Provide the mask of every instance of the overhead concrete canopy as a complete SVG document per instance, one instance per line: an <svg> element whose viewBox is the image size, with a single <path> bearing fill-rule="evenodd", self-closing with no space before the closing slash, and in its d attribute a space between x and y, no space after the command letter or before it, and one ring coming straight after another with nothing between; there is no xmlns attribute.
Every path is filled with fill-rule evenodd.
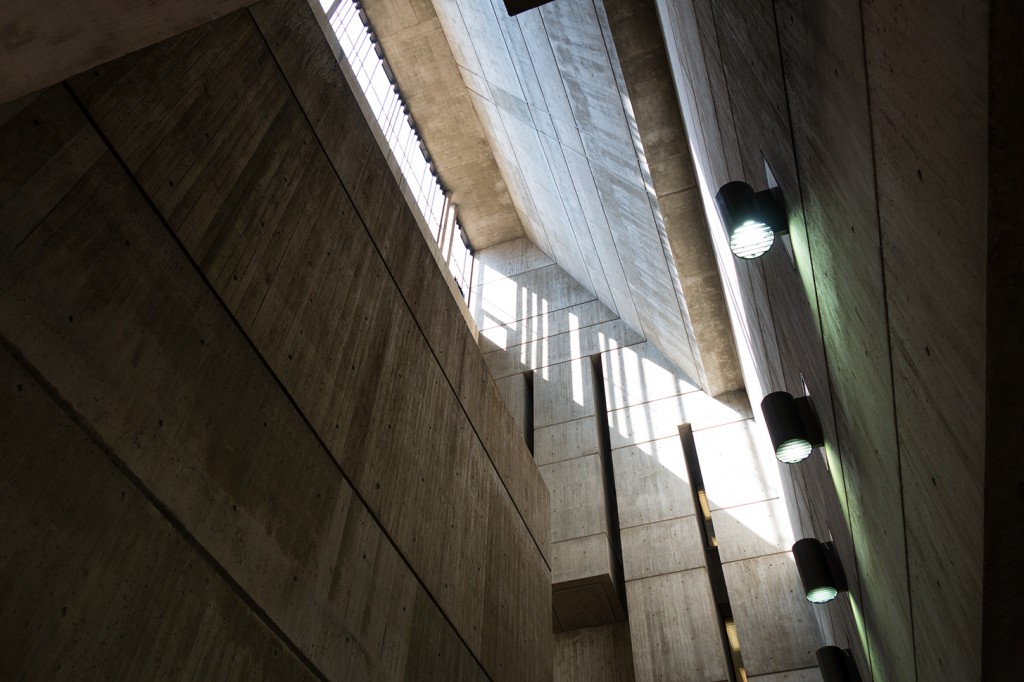
<svg viewBox="0 0 1024 682"><path fill-rule="evenodd" d="M509 18L501 0L366 0L362 3L444 184L452 192L465 233L475 248L485 248L525 235L713 396L742 389L743 383L684 128L668 74L669 66L654 12L637 13L629 3L595 3L590 0L560 0Z"/></svg>

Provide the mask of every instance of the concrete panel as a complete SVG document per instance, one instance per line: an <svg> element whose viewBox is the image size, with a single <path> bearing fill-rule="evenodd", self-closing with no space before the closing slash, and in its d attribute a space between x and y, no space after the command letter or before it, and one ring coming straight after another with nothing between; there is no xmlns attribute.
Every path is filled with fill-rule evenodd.
<svg viewBox="0 0 1024 682"><path fill-rule="evenodd" d="M537 369L602 352L608 349L642 342L643 338L620 318L581 329L538 339L521 345L511 347L505 352L498 351L487 353L484 357L492 374L496 377L506 376L532 369ZM543 379L543 370L534 375Z"/></svg>
<svg viewBox="0 0 1024 682"><path fill-rule="evenodd" d="M617 316L603 304L596 300L547 313L543 313L509 324L498 325L494 319L478 310L478 320L490 326L480 332L479 343L483 353L509 349L548 336L556 335L616 320ZM522 354L525 348L516 349Z"/></svg>
<svg viewBox="0 0 1024 682"><path fill-rule="evenodd" d="M620 621L624 618L613 584L608 575L569 584L554 584L552 598L555 633L605 625Z"/></svg>
<svg viewBox="0 0 1024 682"><path fill-rule="evenodd" d="M557 184L558 169L552 167L540 138L549 139L535 131L531 124L509 113L501 112L499 118L515 154L515 161L524 172L525 190L529 195L536 212L530 232L544 231L545 235L545 250L565 256L560 262L562 268L589 290L595 291L590 273L580 247L580 241L571 230L572 224ZM556 226L565 226L570 229L552 229ZM573 190L568 188L561 191L567 194ZM561 150L555 149L556 154L561 158ZM549 145L557 146L557 142L549 141Z"/></svg>
<svg viewBox="0 0 1024 682"><path fill-rule="evenodd" d="M791 553L780 554L722 564L745 667L749 675L754 675L816 666L815 650L823 645L811 614L812 604L807 602Z"/></svg>
<svg viewBox="0 0 1024 682"><path fill-rule="evenodd" d="M780 18L796 147L820 172L802 178L807 235L813 261L822 328L838 412L839 438L857 456L848 458L847 471L858 484L851 499L851 514L858 517L861 533L862 577L870 582L874 593L867 596L870 623L880 642L902 642L885 655L897 655L902 646L912 646L910 596L907 592L906 544L897 521L903 514L900 485L897 432L892 401L892 370L887 325L891 307L884 298L892 282L882 276L883 262L875 191L885 183L872 183L872 123L865 94L867 76L860 67L864 57L861 36L845 27L858 26L859 8L818 6L813 12L803 2L780 12ZM885 663L899 677L911 675L912 661ZM819 25L836 27L835 32L818 30ZM828 225L849 225L849 229L833 230ZM916 248L910 261L922 256ZM808 46L798 36L815 41ZM791 32L784 28L796 24Z"/></svg>
<svg viewBox="0 0 1024 682"><path fill-rule="evenodd" d="M490 670L516 654L494 645L516 631L539 653L529 665L550 666L548 572L540 553L547 544L547 490L524 450L508 445L514 426L492 381L477 405L460 404L461 375L442 371L472 347L469 331L457 326L436 354L413 315L448 310L453 302L428 283L432 265L423 250L386 268L283 81L271 60L249 18L244 15L83 76L74 85L150 197L140 197L115 161L104 158L19 249L4 249L22 278L5 282L4 333L44 365L52 382L74 401L81 401L98 432L118 449L146 448L128 464L205 544L211 544L277 623L302 631L301 646L317 652L319 637L336 637L333 611L307 625L303 599L344 611L345 605L324 599L312 569L306 566L292 593L267 587L297 577L293 563L318 554L303 549L305 532L332 543L339 535L323 532L343 510L331 507L315 522L280 511L305 507L316 488L302 476L334 489L347 474L405 556L393 552L391 561L407 561ZM306 413L291 418L308 441L304 452L294 432L271 439L254 427L266 412L297 407ZM538 540L532 539L507 490L527 490L534 498L523 513L538 516ZM180 406L183 421L169 442L144 424L168 421L167 405ZM482 624L484 584L494 608L513 612L504 621ZM273 458L284 441L296 458L313 451L318 468ZM258 86L237 104L234 67ZM173 77L143 77L163 72L176 58L199 62ZM203 272L195 269L160 220L170 222ZM517 562L487 556L479 547L517 549ZM48 325L52 310L64 310L73 335ZM206 459L211 449L247 453L242 470L226 455ZM237 433L220 422L236 407L256 419L231 422ZM379 569L379 584L358 594L387 593L391 573ZM486 441L507 443L485 451L472 428L477 422ZM36 290L34 299L15 302L17 286ZM253 547L264 547L264 565L247 562ZM530 466L517 472L509 461L513 452ZM232 505L259 514L236 521ZM263 406L258 395L277 395L280 405ZM162 84L140 97L138 81ZM358 661L337 647L325 655ZM323 442L338 454L337 464L324 455ZM224 528L242 530L240 537L223 538ZM284 515L306 530L282 527ZM477 354L477 376L487 378L482 359ZM262 456L273 465L250 472ZM392 219L383 228L415 227ZM489 509L490 498L504 499L506 505ZM90 379L82 379L81 362L90 366ZM238 65L222 53L245 56ZM507 474L500 480L489 458ZM529 609L530 621L510 600ZM290 498L299 489L306 503Z"/></svg>
<svg viewBox="0 0 1024 682"><path fill-rule="evenodd" d="M552 554L551 595L555 632L607 624L625 620L625 611L615 584L620 579L607 534L602 533L553 543Z"/></svg>
<svg viewBox="0 0 1024 682"><path fill-rule="evenodd" d="M757 436L752 429L758 428L750 422L743 421L705 430L695 430L693 434L711 510L722 509L777 498L781 487L778 472L778 466L770 446L760 449L754 441Z"/></svg>
<svg viewBox="0 0 1024 682"><path fill-rule="evenodd" d="M638 165L638 150L622 105L625 94L615 75L614 51L601 25L600 14L591 3L570 2L510 20L501 9L455 0L434 3L456 54L467 62L463 78L478 95L474 100L529 237L575 278L643 334L654 332L656 341L687 372L700 379L699 362L690 347L691 335L684 307L677 303L674 271L666 262L667 246Z"/></svg>
<svg viewBox="0 0 1024 682"><path fill-rule="evenodd" d="M532 537L512 514L514 508L508 496L488 495L488 531L485 543L487 557L486 588L482 594L481 605L487 616L483 623L481 662L494 679L545 679L551 676L552 664L551 575L541 561L538 568ZM455 561L446 577L456 588L466 577L465 566L459 567ZM523 656L519 647L527 647L532 652ZM515 641L521 642L520 646L510 645ZM491 481L498 484L496 475Z"/></svg>
<svg viewBox="0 0 1024 682"><path fill-rule="evenodd" d="M990 22L998 22L985 5L971 4L938 14L929 13L927 3L915 2L895 7L869 3L863 11L864 41L890 329L896 419L906 515L907 554L917 677L953 677L975 680L981 673L981 600L983 513L984 375L986 242L983 236L989 223L988 129ZM885 670L909 670L911 665L880 651ZM944 614L960 614L953 623Z"/></svg>
<svg viewBox="0 0 1024 682"><path fill-rule="evenodd" d="M575 420L594 415L594 394L592 374L589 357L547 366L534 374L534 426L538 428Z"/></svg>
<svg viewBox="0 0 1024 682"><path fill-rule="evenodd" d="M622 261L618 255L614 226L606 212L602 210L587 210L586 215L591 237L600 255L600 263L611 292L612 300L605 302L634 327L642 332L642 325ZM563 146L563 154L569 172L581 202L585 206L600 207L602 200L595 179L593 167L581 150L573 151Z"/></svg>
<svg viewBox="0 0 1024 682"><path fill-rule="evenodd" d="M252 13L273 50L275 59L289 80L291 87L329 155L340 178L351 188L357 185L360 174L369 169L399 178L401 172L366 97L349 89L360 90L351 71L341 54L341 49L318 3L309 3L313 8L294 2L261 3ZM448 268L423 218L403 210L403 202L390 201L383 204L373 201L375 192L353 193L354 202L369 225L375 226L380 212L389 216L381 222L387 224L394 214L407 214L416 223L424 237L423 243L407 241L399 254L409 256L426 246L447 276ZM456 300L464 298L452 278L446 276L443 281ZM408 202L416 202L407 184L401 188ZM344 14L348 5L336 2L337 11ZM468 318L466 308L460 303L460 311ZM386 250L387 244L378 242L379 249ZM367 134L352 135L354 129ZM367 126L363 119L375 121Z"/></svg>
<svg viewBox="0 0 1024 682"><path fill-rule="evenodd" d="M689 422L695 430L704 430L742 420L743 416L730 407L701 392L692 392L687 394L670 397L612 411L608 414L612 449L669 437L677 433L678 425ZM704 440L710 440L713 436L709 436Z"/></svg>
<svg viewBox="0 0 1024 682"><path fill-rule="evenodd" d="M627 124L598 17L594 7L582 2L571 2L558 6L550 5L542 8L541 15L562 82L588 157L624 174L639 176L635 164L635 151L628 132Z"/></svg>
<svg viewBox="0 0 1024 682"><path fill-rule="evenodd" d="M424 243L408 234L416 228L406 207L393 199L394 186L385 167L367 162L348 195L358 199L356 216L336 188L323 192L323 201L309 201L311 184L330 183L331 173L315 155L296 182L282 183L273 202L249 178L270 182L276 172L288 177L291 171L280 165L280 150L267 141L293 135L308 141L301 114L285 99L280 112L268 111L256 116L242 108L225 121L194 121L157 140L148 134L168 124L147 109L133 110L127 119L116 105L119 98L134 92L113 73L98 72L75 83L119 147L158 146L139 171L140 177L245 325L253 315L253 332L265 353L299 397L309 397L311 415L323 415L323 432L339 443L347 436L332 424L343 423L325 414L330 409L347 412L344 400L325 401L324 357L295 348L343 348L347 339L331 328L356 313L351 306L362 297L346 289L343 277L317 279L308 264L337 268L368 286L392 278L403 290L401 295L370 296L379 330L402 318L393 314L405 304L413 311L450 385L461 384L462 350L469 339L444 292L443 278L432 270ZM487 455L505 471L503 480L528 516L534 513L525 501L531 486L544 487L524 447L516 446L513 458L509 440L492 435L481 408L485 403L463 403L481 437L489 443ZM370 225L375 243L361 239L344 248L333 240L344 239L345 232L309 232L309 225L328 216L344 216L356 235ZM248 138L231 130L249 125L250 118L274 131L241 158L229 141ZM258 50L262 41L244 20L233 19L231 39L246 51ZM202 134L202 125L222 132L196 155L182 154L183 149L193 149L193 136ZM192 52L172 45L155 49L135 71L160 68L162 53ZM298 32L287 6L273 5L263 9ZM220 185L203 179L215 169L237 182L229 194ZM295 230L246 230L247 220L261 219L261 224L295 226ZM268 93L289 92L282 80L267 77L259 70ZM383 269L358 250L375 248L385 257L389 270ZM325 321L318 309L320 304L337 306L341 299L349 304L336 309L337 317ZM515 430L510 417L495 413L497 431ZM219 74L195 69L189 78L217 80ZM302 272L300 277L273 278L279 269ZM396 338L415 338L414 327L407 326ZM260 258L243 258L252 241ZM215 215L232 215L233 221L209 223ZM398 347L378 346L374 352L391 355ZM164 96L183 86L169 79ZM186 97L202 97L203 90L193 87ZM301 347L304 336L322 342ZM210 207L205 213L190 210L196 204ZM334 371L348 372L334 357ZM359 217L374 219L359 228ZM358 452L358 448L342 447L338 451ZM360 399L364 410L372 404ZM230 97L230 88L219 97ZM326 137L337 141L337 132Z"/></svg>
<svg viewBox="0 0 1024 682"><path fill-rule="evenodd" d="M534 435L534 452L538 467L598 452L596 417L585 418L536 429Z"/></svg>
<svg viewBox="0 0 1024 682"><path fill-rule="evenodd" d="M0 145L7 155L3 184L0 190L0 220L9 234L17 241L27 236L49 211L102 155L106 149L100 139L65 91L58 88L50 88L33 97L25 98L6 107L6 119L0 131ZM54 164L54 156L61 161ZM42 136L36 130L46 131Z"/></svg>
<svg viewBox="0 0 1024 682"><path fill-rule="evenodd" d="M60 2L49 4L43 12L37 3L26 0L17 0L6 5L0 31L12 37L0 49L0 103L6 103L33 91L42 89L72 75L214 20L251 3L244 0L189 0L185 2L160 2L129 6L109 0L89 0L85 3Z"/></svg>
<svg viewBox="0 0 1024 682"><path fill-rule="evenodd" d="M628 582L626 586L631 616L630 623L636 680L662 680L675 678L682 671L686 671L687 680L713 682L727 679L725 659L709 580L705 569L700 568Z"/></svg>
<svg viewBox="0 0 1024 682"><path fill-rule="evenodd" d="M474 353L466 353L464 360L467 372L459 392L459 399L471 418L482 443L487 442L486 453L500 477L500 482L512 498L516 508L523 517L538 549L545 558L549 559L550 529L550 514L548 493L534 461L524 443L519 440L515 426L481 357Z"/></svg>
<svg viewBox="0 0 1024 682"><path fill-rule="evenodd" d="M523 375L513 375L495 381L503 400L510 412L520 433L524 433L526 422L526 411L528 406L527 395L528 388Z"/></svg>
<svg viewBox="0 0 1024 682"><path fill-rule="evenodd" d="M557 139L565 147L579 154L583 153L582 142L556 60L551 42L548 38L542 12L531 12L517 16L526 46L536 74L543 98L543 107L550 115ZM532 102L536 106L542 106L539 102Z"/></svg>
<svg viewBox="0 0 1024 682"><path fill-rule="evenodd" d="M670 520L626 528L621 531L624 579L628 581L701 567L705 565L702 540L697 517L688 516Z"/></svg>
<svg viewBox="0 0 1024 682"><path fill-rule="evenodd" d="M0 430L5 446L5 473L0 482L4 552L0 573L7 593L0 611L3 615L0 667L13 678L49 679L87 675L110 678L241 677L279 677L316 680L321 673L289 646L295 646L254 610L217 563L174 525L109 457L23 367L4 349L0 354L0 392L5 408L0 415Z"/></svg>
<svg viewBox="0 0 1024 682"><path fill-rule="evenodd" d="M551 584L555 585L590 579L594 577L611 574L612 561L611 550L607 535L605 533L566 540L552 544L552 563Z"/></svg>
<svg viewBox="0 0 1024 682"><path fill-rule="evenodd" d="M613 300L613 295L608 281L608 277L602 268L596 268L592 264L601 263L601 255L597 249L587 218L588 207L584 207L574 184L567 165L566 156L574 154L571 150L566 150L554 140L544 135L539 136L548 164L552 170L552 177L572 232L571 237L576 242L580 255L580 260L575 269L571 272L583 282L588 282L600 299L607 301Z"/></svg>
<svg viewBox="0 0 1024 682"><path fill-rule="evenodd" d="M743 388L743 382L721 281L716 264L688 147L688 141L674 89L666 85L671 82L669 59L663 41L644 39L660 29L654 0L643 2L612 2L607 4L607 23L614 42L636 127L650 165L650 173L670 249L685 302L683 313L697 346L690 351L702 370L694 378L714 396Z"/></svg>
<svg viewBox="0 0 1024 682"><path fill-rule="evenodd" d="M480 290L478 301L479 309L486 318L499 324L509 324L519 320L539 315L596 299L595 295L578 284L555 264L527 271L513 277L496 280Z"/></svg>
<svg viewBox="0 0 1024 682"><path fill-rule="evenodd" d="M554 651L554 681L559 682L633 682L634 676L628 622L603 626L579 629L555 634Z"/></svg>
<svg viewBox="0 0 1024 682"><path fill-rule="evenodd" d="M542 466L540 470L550 492L551 506L552 541L556 543L564 540L607 532L607 519L604 495L604 481L600 458L597 454Z"/></svg>
<svg viewBox="0 0 1024 682"><path fill-rule="evenodd" d="M723 562L727 562L790 551L796 539L790 525L785 502L778 498L770 500L721 509L712 510L712 519L718 543L719 553Z"/></svg>
<svg viewBox="0 0 1024 682"><path fill-rule="evenodd" d="M684 311L676 298L675 285L669 287L664 283L677 281L673 266L666 262L665 247L658 236L658 228L649 198L642 186L626 181L602 166L594 166L594 179L610 224L616 227L615 237L619 256L637 308L642 332L679 366L694 375L698 373L695 369L699 364L688 342L689 333Z"/></svg>
<svg viewBox="0 0 1024 682"><path fill-rule="evenodd" d="M606 352L602 356L606 400L609 411L700 390L692 382L679 375L678 371L653 344L648 342Z"/></svg>
<svg viewBox="0 0 1024 682"><path fill-rule="evenodd" d="M516 239L488 248L478 250L476 254L477 262L472 285L475 288L499 279L514 277L528 271L549 266L554 264L550 257L524 237Z"/></svg>
<svg viewBox="0 0 1024 682"><path fill-rule="evenodd" d="M493 318L481 315L478 320L481 335L502 349L528 342L535 338L568 332L572 329L582 328L613 320L619 317L599 300L595 300L553 311L545 312L518 320L510 324L500 323ZM490 350L485 348L483 352Z"/></svg>
<svg viewBox="0 0 1024 682"><path fill-rule="evenodd" d="M393 648L407 645L402 628L387 629L386 623L403 622L401 593L412 597L418 588L414 577L367 510L354 498L339 470L200 278L183 263L184 256L115 163L106 155L17 250L4 249L11 260L5 272L20 271L19 280L2 282L4 334L69 402L77 406L79 417L160 502L250 597L313 661L333 675L363 674L379 665L355 653L366 648L382 652L390 666ZM347 635L346 646L321 647L321 641L340 641ZM364 608L370 603L381 619L367 618ZM37 293L30 299L17 294L25 286ZM51 323L56 310L62 311L58 328Z"/></svg>
<svg viewBox="0 0 1024 682"><path fill-rule="evenodd" d="M680 440L677 436L638 445L614 450L612 454L617 498L620 502L618 512L621 529L694 514L693 498Z"/></svg>

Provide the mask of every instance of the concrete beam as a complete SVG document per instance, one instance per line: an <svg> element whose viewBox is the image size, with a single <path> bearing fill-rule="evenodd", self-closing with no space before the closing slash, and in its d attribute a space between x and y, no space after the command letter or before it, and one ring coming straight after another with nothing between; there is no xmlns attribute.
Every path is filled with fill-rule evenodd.
<svg viewBox="0 0 1024 682"><path fill-rule="evenodd" d="M654 0L608 0L604 5L642 145L649 164L651 179L665 226L696 341L697 351L707 382L706 390L713 396L742 389L744 385L721 280L712 247L682 115L673 89L669 58L662 40L650 37L662 35Z"/></svg>

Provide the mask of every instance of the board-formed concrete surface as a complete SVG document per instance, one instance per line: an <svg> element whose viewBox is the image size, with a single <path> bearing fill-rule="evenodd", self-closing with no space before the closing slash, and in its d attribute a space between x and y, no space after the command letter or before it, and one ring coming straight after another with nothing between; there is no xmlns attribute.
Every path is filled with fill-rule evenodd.
<svg viewBox="0 0 1024 682"><path fill-rule="evenodd" d="M203 589L225 606L209 613L209 630L233 639L232 650L258 672L265 652L288 651L313 675L334 678L528 679L550 676L551 646L548 493L450 292L375 146L355 145L364 155L360 165L336 165L320 134L338 148L346 134L360 141L371 136L306 3L282 1L232 15L94 70L3 109L3 214L0 325L4 344L99 448L121 481L115 500L133 490L193 556L188 581L213 573L218 581ZM333 80L338 86L325 106L349 107L352 115L311 125L309 93L285 63L303 37L320 40L306 57L325 66L301 77ZM84 610L108 606L109 555L99 545L81 559L93 582L79 594ZM167 612L171 586L147 610L127 612L118 632L139 628L150 619L167 630L169 648L187 622ZM45 619L53 650L75 639L57 620ZM157 548L140 538L132 550L135 562ZM53 661L43 654L25 670L41 672ZM28 423L11 427L25 444ZM194 649L216 671L219 659ZM170 548L158 532L141 535Z"/></svg>
<svg viewBox="0 0 1024 682"><path fill-rule="evenodd" d="M562 682L631 682L635 679L630 648L630 637L628 623L619 623L611 625L582 629L556 634L555 639L555 680Z"/></svg>
<svg viewBox="0 0 1024 682"><path fill-rule="evenodd" d="M577 310L581 304L565 295L578 290L568 274L516 243L480 253L480 262L494 264L474 285L475 311L492 373L532 370L536 456L551 495L553 604L557 649L570 633L616 621L616 582L621 574L627 594L631 655L637 680L705 675L704 664L723 672L727 663L721 620L728 607L697 608L685 601L700 593L713 602L734 594L744 613L735 615L749 644L753 671L776 672L815 664L805 656L820 645L816 621L806 600L781 601L763 592L784 584L790 597L797 577L789 552L792 537L775 460L765 438L746 414L703 393L650 342L622 342L604 317L590 318L587 325L569 313L567 326L550 313L543 319L553 324L536 324L534 301L549 302L555 312ZM694 502L693 480L703 479L711 514L726 531L716 541L724 559L733 562L726 590L714 588L702 528L711 529ZM602 662L594 674L617 679L616 646L611 642L581 635L575 642ZM687 464L680 432L694 430L702 449L691 456L704 474ZM761 560L778 567L763 585L747 574ZM781 626L794 640L772 655L772 629ZM685 645L696 653L690 657L673 652L679 628L691 634ZM686 579L695 593L658 587ZM573 671L556 669L556 679L578 679ZM509 345L498 342L512 336L523 343ZM498 381L522 380L522 374L512 374ZM600 366L599 383L588 371ZM487 334L501 327L504 336ZM508 392L517 406L521 398Z"/></svg>
<svg viewBox="0 0 1024 682"><path fill-rule="evenodd" d="M758 263L733 262L722 242L716 245L724 269L736 271L726 288L748 330L758 375L766 390L810 391L825 427L829 467L789 471L796 525L825 537L833 528L839 550L855 575L848 609L832 618L836 640L852 641L863 675L877 679L949 678L977 679L980 671L982 487L984 300L985 154L985 3L974 3L952 12L919 3L896 5L791 1L748 5L688 0L657 3L696 160L712 194L726 181L742 179L765 188L767 162L788 203L794 260L776 248Z"/></svg>
<svg viewBox="0 0 1024 682"><path fill-rule="evenodd" d="M701 212L677 201L694 184L681 116L657 105L672 89L630 88L623 76L602 4L568 0L509 18L498 0L421 0L397 4L377 0L363 4L389 63L445 179L467 208L463 225L473 245L483 249L524 235L640 334L653 341L697 383L717 394L742 388L742 379ZM638 133L630 97L649 99L661 118L659 132L643 126ZM495 225L507 209L508 195L519 219L500 234ZM687 295L702 312L695 329L688 311ZM477 166L485 162L500 169L501 183ZM679 153L666 155L666 141L671 138ZM484 213L476 207L480 201L491 201ZM653 190L652 176L662 191Z"/></svg>
<svg viewBox="0 0 1024 682"><path fill-rule="evenodd" d="M160 0L144 3L126 3L116 0L54 1L42 6L31 0L11 0L4 4L0 18L0 31L5 37L0 46L0 105L51 85L85 70L219 18L240 8L254 4L253 0Z"/></svg>
<svg viewBox="0 0 1024 682"><path fill-rule="evenodd" d="M499 382L524 383L523 372L532 371L532 416L535 459L550 493L552 607L555 632L610 624L624 619L619 561L615 553L618 542L608 491L613 487L600 451L592 357L597 357L602 349L639 341L640 337L534 246L522 239L480 252L478 273L471 291L471 308L482 331L480 341L489 369ZM514 401L519 398L509 389ZM579 315L585 309L592 314Z"/></svg>

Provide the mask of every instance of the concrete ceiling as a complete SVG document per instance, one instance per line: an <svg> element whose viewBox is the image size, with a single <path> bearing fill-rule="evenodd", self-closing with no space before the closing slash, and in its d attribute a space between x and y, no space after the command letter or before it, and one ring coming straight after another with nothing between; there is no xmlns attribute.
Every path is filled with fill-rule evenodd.
<svg viewBox="0 0 1024 682"><path fill-rule="evenodd" d="M630 91L674 103L671 77L658 78L663 93L651 92L650 83L627 83L603 4L587 0L561 0L510 18L500 0L366 0L364 8L443 180L455 196L465 233L478 250L525 235L710 393L719 394L743 388L738 363L679 110L657 110L658 125L639 126ZM633 31L627 38L663 50L660 30L643 34ZM694 304L701 310L699 320L689 314ZM507 216L509 196L517 219ZM650 144L655 157L645 151L644 141ZM667 57L659 65L668 73Z"/></svg>

